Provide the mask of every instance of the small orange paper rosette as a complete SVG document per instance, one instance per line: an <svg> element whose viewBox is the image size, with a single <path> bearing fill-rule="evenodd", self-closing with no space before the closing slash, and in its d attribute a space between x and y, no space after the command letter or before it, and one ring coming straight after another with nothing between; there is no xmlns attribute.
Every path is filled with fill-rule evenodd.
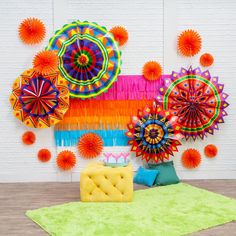
<svg viewBox="0 0 236 236"><path fill-rule="evenodd" d="M201 155L198 150L190 148L190 149L185 150L182 155L182 163L184 167L191 169L196 168L200 165L201 161Z"/></svg>
<svg viewBox="0 0 236 236"><path fill-rule="evenodd" d="M29 131L25 132L22 136L22 142L27 145L33 145L31 144L35 143L36 137L35 135L32 131Z"/></svg>
<svg viewBox="0 0 236 236"><path fill-rule="evenodd" d="M114 37L114 39L118 42L120 46L122 46L127 43L128 39L128 32L124 27L120 26L114 26L114 27L110 29L110 33L112 33Z"/></svg>
<svg viewBox="0 0 236 236"><path fill-rule="evenodd" d="M55 51L42 51L35 55L33 62L33 66L37 73L44 75L50 74L57 70L59 61L58 58L57 53L56 55Z"/></svg>
<svg viewBox="0 0 236 236"><path fill-rule="evenodd" d="M61 151L58 155L56 160L58 168L60 168L62 170L69 170L73 168L75 166L76 162L76 158L74 153L68 150L63 150L65 151Z"/></svg>
<svg viewBox="0 0 236 236"><path fill-rule="evenodd" d="M26 44L33 45L42 42L45 37L46 33L46 29L44 23L40 20L36 18L32 17L34 18L28 18L23 20L19 26L18 32L19 30L19 36L22 41Z"/></svg>
<svg viewBox="0 0 236 236"><path fill-rule="evenodd" d="M178 49L180 53L184 56L189 57L196 55L201 50L202 42L201 37L198 32L195 31L191 29L190 29L182 32L178 37Z"/></svg>
<svg viewBox="0 0 236 236"><path fill-rule="evenodd" d="M160 77L162 73L162 68L160 64L158 62L154 61L148 61L150 62L146 62L143 67L143 75L145 79L150 80L158 80Z"/></svg>
<svg viewBox="0 0 236 236"><path fill-rule="evenodd" d="M38 160L42 162L48 162L51 158L51 152L47 149L40 149L38 152Z"/></svg>
<svg viewBox="0 0 236 236"><path fill-rule="evenodd" d="M78 143L78 150L81 156L84 158L88 159L95 158L100 155L103 149L103 142L100 136L94 133L88 133L83 135L82 135Z"/></svg>
<svg viewBox="0 0 236 236"><path fill-rule="evenodd" d="M203 53L205 54L201 55L200 60L200 64L204 67L208 67L212 65L214 61L214 60L213 56L209 53Z"/></svg>
<svg viewBox="0 0 236 236"><path fill-rule="evenodd" d="M211 158L217 157L216 156L218 152L218 150L216 146L212 144L210 144L206 146L205 145L204 152L206 156L206 157Z"/></svg>

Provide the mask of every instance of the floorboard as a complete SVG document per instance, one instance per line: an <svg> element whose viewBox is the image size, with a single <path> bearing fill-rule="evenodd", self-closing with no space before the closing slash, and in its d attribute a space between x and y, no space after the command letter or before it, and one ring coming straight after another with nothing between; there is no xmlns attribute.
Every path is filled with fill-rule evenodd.
<svg viewBox="0 0 236 236"><path fill-rule="evenodd" d="M43 236L47 235L44 231L24 215L25 211L29 209L33 209L55 205L73 201L79 201L79 183L14 183L10 184L0 184L0 235L31 236ZM225 195L229 197L236 198L236 180L190 180L184 182L221 194ZM236 222L226 224L193 234L192 236L232 236L236 235ZM135 189L146 188L139 185L135 185Z"/></svg>

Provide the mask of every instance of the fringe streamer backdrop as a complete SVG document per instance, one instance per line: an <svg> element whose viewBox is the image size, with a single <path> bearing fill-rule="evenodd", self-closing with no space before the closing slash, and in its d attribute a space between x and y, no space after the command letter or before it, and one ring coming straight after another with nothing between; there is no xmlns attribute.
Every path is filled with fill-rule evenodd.
<svg viewBox="0 0 236 236"><path fill-rule="evenodd" d="M126 146L128 140L124 133L127 129L127 123L129 123L131 116L137 114L137 109L143 109L145 106L153 104L153 100L157 93L159 86L163 84L163 79L168 77L168 75L163 75L159 81L148 81L141 75L122 75L118 77L118 81L106 92L95 98L83 100L79 99L71 99L70 106L61 123L56 125L54 129L54 134L56 146L73 146L77 145L79 139L84 133L91 132L95 133L101 136L105 146Z"/></svg>

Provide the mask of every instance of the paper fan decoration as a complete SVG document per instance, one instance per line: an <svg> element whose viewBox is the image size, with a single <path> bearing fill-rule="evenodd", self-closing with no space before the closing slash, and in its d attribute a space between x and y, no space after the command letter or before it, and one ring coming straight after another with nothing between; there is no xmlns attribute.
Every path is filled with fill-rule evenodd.
<svg viewBox="0 0 236 236"><path fill-rule="evenodd" d="M65 151L61 151L58 155L56 160L58 168L60 168L62 170L69 170L73 168L76 164L76 158L74 153L68 150L63 150Z"/></svg>
<svg viewBox="0 0 236 236"><path fill-rule="evenodd" d="M54 72L58 69L58 57L55 51L42 51L35 55L33 62L33 66L36 72L43 75L50 74Z"/></svg>
<svg viewBox="0 0 236 236"><path fill-rule="evenodd" d="M110 31L114 37L114 39L118 42L119 46L123 46L128 40L128 32L124 27L120 26L115 26L111 28Z"/></svg>
<svg viewBox="0 0 236 236"><path fill-rule="evenodd" d="M36 156L38 156L38 160L42 162L48 162L51 158L51 152L47 149L41 149L38 151L38 155Z"/></svg>
<svg viewBox="0 0 236 236"><path fill-rule="evenodd" d="M185 168L187 168L191 169L196 168L200 165L201 161L201 156L198 150L190 148L190 149L185 150L182 155L182 163Z"/></svg>
<svg viewBox="0 0 236 236"><path fill-rule="evenodd" d="M200 64L204 67L208 67L212 65L214 61L214 60L213 56L209 53L203 53L205 54L201 55L200 60Z"/></svg>
<svg viewBox="0 0 236 236"><path fill-rule="evenodd" d="M216 146L212 144L208 144L206 147L205 145L204 152L206 156L206 157L211 158L217 157L216 156L218 152L218 150Z"/></svg>
<svg viewBox="0 0 236 236"><path fill-rule="evenodd" d="M131 117L131 123L128 124L128 132L126 132L127 137L131 139L127 143L132 146L130 151L136 152L136 157L140 156L147 161L153 160L156 162L168 160L171 154L173 157L173 152L178 151L177 146L182 144L177 140L182 137L180 133L181 128L177 122L177 117L171 116L168 111L164 111L158 106L156 107L146 107L143 111L139 110L137 116Z"/></svg>
<svg viewBox="0 0 236 236"><path fill-rule="evenodd" d="M28 19L24 19L19 26L18 32L19 30L19 36L22 41L26 44L31 44L31 45L40 43L41 42L42 42L45 37L46 31L46 29L43 22L40 20L36 18L26 18Z"/></svg>
<svg viewBox="0 0 236 236"><path fill-rule="evenodd" d="M196 55L201 49L202 42L201 37L196 31L190 29L182 32L178 37L178 49L180 53L184 56L189 57Z"/></svg>
<svg viewBox="0 0 236 236"><path fill-rule="evenodd" d="M27 126L37 128L46 128L54 125L62 120L63 116L69 107L69 91L67 87L67 84L63 77L60 76L59 72L57 72L43 76L36 73L34 69L27 70L17 78L13 84L12 92L9 99L11 103L13 109L13 113L15 117L21 121Z"/></svg>
<svg viewBox="0 0 236 236"><path fill-rule="evenodd" d="M199 68L194 69L190 68L189 70L182 68L179 73L174 71L169 78L164 78L164 85L159 88L158 94L156 99L156 103L162 106L164 110L168 110L171 114L179 117L179 123L183 126L181 131L187 140L191 136L194 140L199 136L202 140L207 133L214 134L214 130L218 130L219 128L218 124L224 122L223 117L227 115L225 108L229 105L226 101L228 95L223 92L224 85L219 83L217 76L211 77L210 72L206 71L202 72Z"/></svg>
<svg viewBox="0 0 236 236"><path fill-rule="evenodd" d="M57 50L59 58L59 70L69 83L70 96L84 99L87 98L94 97L108 90L117 79L118 74L120 73L121 55L118 45L112 35L112 34L107 31L105 27L101 27L95 23L75 21L69 24L64 25L62 29L58 30L50 40L49 44L46 49L49 50Z"/></svg>
<svg viewBox="0 0 236 236"><path fill-rule="evenodd" d="M36 138L35 134L31 131L26 131L22 136L22 142L27 145L31 145L35 143Z"/></svg>
<svg viewBox="0 0 236 236"><path fill-rule="evenodd" d="M81 136L81 137L78 144L78 148L80 155L84 158L89 159L94 158L100 155L103 149L103 142L100 136L94 133L88 133Z"/></svg>
<svg viewBox="0 0 236 236"><path fill-rule="evenodd" d="M162 68L160 64L158 62L154 61L148 61L150 62L146 62L143 67L143 75L145 79L150 80L156 80L160 79L162 72Z"/></svg>

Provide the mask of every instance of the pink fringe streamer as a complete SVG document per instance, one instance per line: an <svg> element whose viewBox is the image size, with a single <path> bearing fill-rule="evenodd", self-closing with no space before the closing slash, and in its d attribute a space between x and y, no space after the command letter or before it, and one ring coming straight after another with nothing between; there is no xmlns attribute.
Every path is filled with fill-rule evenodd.
<svg viewBox="0 0 236 236"><path fill-rule="evenodd" d="M141 75L119 75L118 78L117 82L115 82L111 88L105 93L103 93L95 98L93 99L100 100L144 100L142 99L149 100L154 99L154 97L156 97L158 90L159 86L163 85L164 83L163 79L164 79L170 76L168 75L162 75L160 79L159 80L151 81L147 80Z"/></svg>

